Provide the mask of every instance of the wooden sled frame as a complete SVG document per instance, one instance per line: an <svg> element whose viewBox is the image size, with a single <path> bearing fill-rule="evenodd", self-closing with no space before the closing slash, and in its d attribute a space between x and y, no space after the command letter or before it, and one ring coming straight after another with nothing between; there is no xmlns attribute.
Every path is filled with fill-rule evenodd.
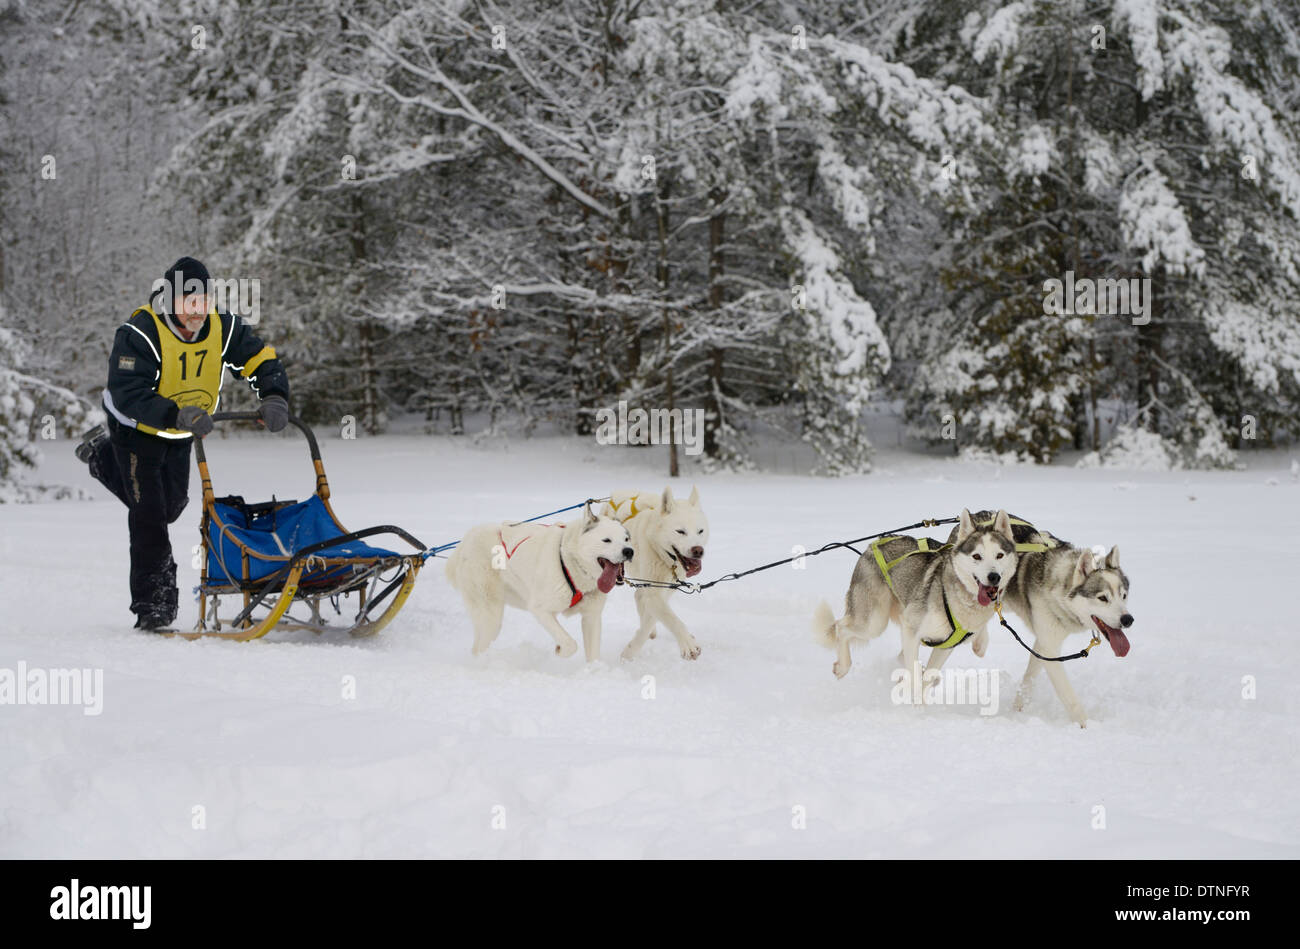
<svg viewBox="0 0 1300 949"><path fill-rule="evenodd" d="M339 521L329 504L330 490L316 438L308 425L292 415L288 421L302 431L307 440L316 476L315 494L319 497L340 535L299 549L289 559L269 557L249 547L228 531L218 512L202 439L195 439L195 452L202 483L203 509L200 530L203 560L199 593L199 619L195 630L163 633L187 639L216 638L245 641L261 638L273 629L306 629L315 633L344 628L354 637L373 636L390 623L408 599L423 561L424 544L402 529L388 524L350 533ZM328 556L318 552L343 543L382 533L396 534L420 553L382 557ZM209 577L209 560L223 561L210 547L209 528L213 525L240 550L241 576ZM338 598L354 593L360 596L357 613L350 626L327 624L320 616L320 601L329 599L338 610ZM218 613L222 596L242 596L243 609L231 619L223 621ZM256 581L249 578L252 560L284 563L275 573ZM303 575L334 570L341 567L350 568L344 576L303 586ZM213 414L213 422L260 420L261 416L254 412ZM289 608L297 601L306 602L312 613L308 619L289 616ZM391 596L391 601L377 617L370 614Z"/></svg>

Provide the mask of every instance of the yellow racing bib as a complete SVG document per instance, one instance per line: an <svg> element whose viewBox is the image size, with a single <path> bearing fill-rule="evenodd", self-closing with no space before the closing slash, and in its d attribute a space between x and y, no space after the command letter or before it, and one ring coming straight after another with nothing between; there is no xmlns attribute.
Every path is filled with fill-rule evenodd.
<svg viewBox="0 0 1300 949"><path fill-rule="evenodd" d="M192 405L200 407L210 414L216 411L219 401L223 369L222 341L223 337L222 321L215 307L211 310L208 334L200 341L187 343L181 340L156 312L147 306L139 308L151 314L156 327L160 344L160 373L156 389L158 393L183 407ZM168 438L190 438L192 433L179 429L158 429L140 422L138 430Z"/></svg>

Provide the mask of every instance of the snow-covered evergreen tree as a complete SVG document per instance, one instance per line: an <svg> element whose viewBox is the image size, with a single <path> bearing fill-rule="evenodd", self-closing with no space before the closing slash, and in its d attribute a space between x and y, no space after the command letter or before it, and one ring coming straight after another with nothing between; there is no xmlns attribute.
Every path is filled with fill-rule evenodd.
<svg viewBox="0 0 1300 949"><path fill-rule="evenodd" d="M913 434L1047 462L1066 449L1101 451L1103 405L1123 431L1154 434L1178 464L1227 465L1243 447L1291 441L1300 429L1298 66L1300 29L1282 4L1255 4L1228 18L1212 0L874 1L842 5L676 0L461 3L450 0L349 0L304 10L289 0L230 5L123 0L72 16L47 0L8 7L0 54L36 79L0 76L9 98L3 140L31 168L53 148L61 176L11 200L1 292L18 339L32 339L69 312L96 314L26 352L25 375L96 391L112 328L137 302L158 268L182 252L202 255L216 274L261 279L264 330L289 363L299 412L377 432L392 411L421 411L431 431L530 431L541 424L591 436L595 410L624 400L647 407L704 408L710 464L748 465L756 433L775 427L808 441L828 474L865 470L871 454L860 420L870 401L903 393ZM1043 285L1070 272L1082 280L1150 280L1150 320L1049 310ZM154 179L155 157L171 151L166 175ZM64 108L59 89L81 89Z"/></svg>
<svg viewBox="0 0 1300 949"><path fill-rule="evenodd" d="M40 457L30 433L35 403L23 385L18 369L21 364L17 338L5 325L3 304L0 304L0 502L16 500L20 494L17 484L20 468L34 467Z"/></svg>
<svg viewBox="0 0 1300 949"><path fill-rule="evenodd" d="M1268 4L1221 21L1217 4L1195 0L1127 0L1099 7L1043 2L986 3L960 20L943 4L913 34L927 64L962 76L965 86L988 100L1000 125L999 147L958 158L970 171L970 207L951 209L940 273L953 292L942 303L951 334L911 386L910 414L917 432L934 435L936 414L957 414L959 438L998 450L1017 449L1046 461L1067 443L1095 447L1097 402L1112 397L1130 405L1138 423L1166 438L1186 464L1228 464L1246 415L1270 438L1295 434L1300 340L1296 295L1300 143L1285 91L1300 58L1295 22ZM1080 278L1147 278L1151 285L1150 318L1043 313L1043 284L1070 271Z"/></svg>
<svg viewBox="0 0 1300 949"><path fill-rule="evenodd" d="M115 329L144 300L154 279L181 253L199 252L190 245L200 205L176 202L173 194L146 195L154 169L189 129L190 116L173 112L159 99L140 55L157 2L141 0L76 5L36 0L0 4L0 96L0 139L7 155L2 176L7 183L8 246L3 248L3 292L10 327L28 342L26 369L30 374L61 383L94 402L105 381L107 352ZM173 59L189 40L187 33L173 36Z"/></svg>
<svg viewBox="0 0 1300 949"><path fill-rule="evenodd" d="M101 413L71 391L24 372L25 347L20 337L8 326L4 304L0 301L0 503L30 500L48 493L44 486L22 482L19 476L23 469L34 467L42 460L36 436L38 430L48 436L78 434L89 421L103 418ZM79 490L57 489L57 496L77 495ZM67 446L67 440L53 443Z"/></svg>

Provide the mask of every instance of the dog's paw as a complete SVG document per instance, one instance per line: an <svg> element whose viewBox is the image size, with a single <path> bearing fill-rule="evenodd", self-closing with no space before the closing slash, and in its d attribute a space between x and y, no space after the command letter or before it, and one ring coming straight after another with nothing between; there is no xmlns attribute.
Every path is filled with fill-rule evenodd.
<svg viewBox="0 0 1300 949"><path fill-rule="evenodd" d="M1015 712L1023 712L1025 708L1027 699L1025 695L1021 693L1017 693L1013 702L1012 707Z"/></svg>
<svg viewBox="0 0 1300 949"><path fill-rule="evenodd" d="M683 659L690 660L696 660L700 655L702 650L696 641L689 636L687 640L679 644L679 650Z"/></svg>
<svg viewBox="0 0 1300 949"><path fill-rule="evenodd" d="M942 675L938 669L928 669L923 673L921 686L922 694L922 704L926 705L937 704L942 704Z"/></svg>
<svg viewBox="0 0 1300 949"><path fill-rule="evenodd" d="M635 659L639 656L639 648L635 648L631 643L621 652L620 657L622 661L631 661Z"/></svg>
<svg viewBox="0 0 1300 949"><path fill-rule="evenodd" d="M837 660L833 663L832 670L837 679L842 679L847 673L849 671L850 665L846 663L842 667L840 662Z"/></svg>
<svg viewBox="0 0 1300 949"><path fill-rule="evenodd" d="M652 631L648 634L650 639L655 639L657 636L657 631Z"/></svg>
<svg viewBox="0 0 1300 949"><path fill-rule="evenodd" d="M570 638L567 642L556 644L555 651L558 657L562 658L566 658L575 654L577 650L577 642Z"/></svg>
<svg viewBox="0 0 1300 949"><path fill-rule="evenodd" d="M972 649L975 655L980 658L984 658L989 642L989 637L986 630L976 635L972 641Z"/></svg>

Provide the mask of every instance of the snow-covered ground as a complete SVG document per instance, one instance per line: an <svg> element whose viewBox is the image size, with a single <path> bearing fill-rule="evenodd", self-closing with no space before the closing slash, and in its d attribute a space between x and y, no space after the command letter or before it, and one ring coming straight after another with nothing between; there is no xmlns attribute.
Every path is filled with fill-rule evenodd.
<svg viewBox="0 0 1300 949"><path fill-rule="evenodd" d="M1247 472L1191 474L989 467L883 449L874 475L832 481L782 474L687 477L699 485L713 533L701 580L789 555L791 551L971 508L1004 506L1081 545L1119 543L1132 584L1132 653L1120 661L1105 647L1066 668L1091 717L1086 731L1072 725L1043 677L1024 713L1009 708L1028 656L998 627L983 661L963 646L946 667L998 670L999 712L982 716L977 706L898 707L889 701L896 632L859 650L846 680L832 678L832 655L810 642L809 617L819 597L840 605L854 557L840 550L675 601L704 650L699 661L685 662L662 632L633 664L617 660L635 625L630 592L617 589L608 604L601 663L554 657L548 636L525 614L508 610L504 633L485 657L471 657L468 619L433 561L398 620L372 641L280 633L250 644L164 640L128 628L126 510L80 471L68 443L53 443L37 479L91 487L95 500L0 507L0 667L103 669L102 714L61 706L0 705L0 857L365 856L1300 857L1297 606L1289 594L1299 575L1300 491L1285 453L1250 454ZM428 543L450 541L476 522L532 516L617 487L662 487L663 451L605 448L565 437L489 443L401 435L322 443L338 514L351 527L397 522ZM301 439L265 435L209 440L217 493L303 498L313 482ZM198 581L189 557L200 513L196 499L172 531L185 590ZM193 623L197 607L183 598L181 623ZM1245 676L1255 677L1256 698L1242 698ZM356 698L343 697L345 677L355 677Z"/></svg>

